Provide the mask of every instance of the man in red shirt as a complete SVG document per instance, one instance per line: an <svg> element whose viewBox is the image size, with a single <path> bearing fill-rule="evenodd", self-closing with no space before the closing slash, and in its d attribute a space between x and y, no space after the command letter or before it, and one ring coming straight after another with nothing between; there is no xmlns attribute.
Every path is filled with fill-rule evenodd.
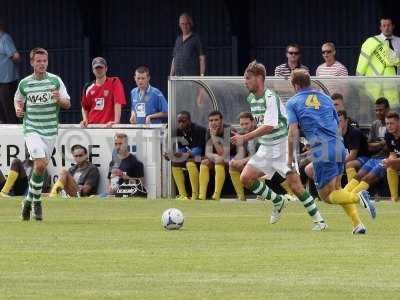
<svg viewBox="0 0 400 300"><path fill-rule="evenodd" d="M84 88L81 101L82 107L82 120L80 123L81 127L87 127L88 124L106 124L109 128L114 124L120 123L121 111L121 107L126 104L126 100L124 90L122 83L118 77L106 77L107 69L107 63L105 59L101 57L95 57L92 62L92 69L96 79L95 81L87 83Z"/></svg>

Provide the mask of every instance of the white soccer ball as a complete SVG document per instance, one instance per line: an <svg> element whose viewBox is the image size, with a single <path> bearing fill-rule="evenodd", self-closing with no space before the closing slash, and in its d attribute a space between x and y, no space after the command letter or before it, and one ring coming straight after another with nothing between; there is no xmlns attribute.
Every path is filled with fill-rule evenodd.
<svg viewBox="0 0 400 300"><path fill-rule="evenodd" d="M165 210L161 218L161 223L164 228L168 230L175 230L180 229L183 225L184 221L184 217L182 212L178 209L174 208L170 208L166 210Z"/></svg>

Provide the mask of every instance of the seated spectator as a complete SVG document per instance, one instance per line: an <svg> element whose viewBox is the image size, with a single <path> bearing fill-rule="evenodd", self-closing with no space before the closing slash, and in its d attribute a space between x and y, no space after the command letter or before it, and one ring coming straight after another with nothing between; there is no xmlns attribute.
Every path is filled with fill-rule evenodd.
<svg viewBox="0 0 400 300"><path fill-rule="evenodd" d="M399 114L396 112L389 112L386 117L386 126L387 132L385 136L386 145L388 149L389 155L386 159L383 160L383 165L386 169L386 173L390 192L392 201L394 202L398 201L399 195L398 189L399 183L398 171L400 170L400 127Z"/></svg>
<svg viewBox="0 0 400 300"><path fill-rule="evenodd" d="M106 124L109 128L114 124L119 124L121 116L121 107L125 105L126 101L123 84L118 77L107 77L106 73L108 69L107 63L105 59L101 57L95 57L92 62L92 71L96 78L95 81L85 84L83 91L81 103L82 107L82 120L80 123L81 127L87 127L88 124Z"/></svg>
<svg viewBox="0 0 400 300"><path fill-rule="evenodd" d="M316 76L348 76L348 71L346 67L341 63L337 61L335 56L336 54L335 45L331 42L327 42L322 45L322 56L325 62L323 64L319 65L316 71Z"/></svg>
<svg viewBox="0 0 400 300"><path fill-rule="evenodd" d="M206 141L205 158L201 163L200 167L199 180L200 185L199 190L199 200L206 200L210 169L215 169L215 188L212 197L213 200L220 200L221 193L225 180L225 168L230 158L236 154L236 146L229 142L234 130L228 125L224 124L221 112L217 111L212 111L208 117L208 128L206 136Z"/></svg>
<svg viewBox="0 0 400 300"><path fill-rule="evenodd" d="M70 150L76 164L67 170L63 169L60 173L57 181L54 185L48 197L55 197L62 190L64 190L68 196L73 197L88 196L96 194L99 182L100 175L97 167L88 161L88 153L86 148L80 145L74 145Z"/></svg>
<svg viewBox="0 0 400 300"><path fill-rule="evenodd" d="M258 147L258 144L256 140L251 140L246 143L242 149L238 148L245 151L244 152L233 159L229 161L229 171L231 179L237 195L238 199L242 201L246 201L244 187L240 180L240 175L246 164L254 153L255 153ZM239 134L245 134L254 130L257 128L255 120L253 116L250 112L242 112L239 116L240 131Z"/></svg>
<svg viewBox="0 0 400 300"><path fill-rule="evenodd" d="M295 44L289 44L286 48L286 52L287 62L280 65L275 68L275 76L286 77L290 77L291 74L293 70L298 69L303 69L309 72L309 68L306 66L301 64L300 60L301 54L299 45Z"/></svg>
<svg viewBox="0 0 400 300"><path fill-rule="evenodd" d="M1 174L0 181L0 185L2 188L0 196L4 197L17 196L23 196L27 193L29 185L29 181L32 174L33 166L33 161L27 158L23 161L16 158L11 162L10 170L7 177L7 180L5 180L3 174ZM43 176L44 180L42 191L44 192L48 192L50 188L51 184L51 177L46 170Z"/></svg>
<svg viewBox="0 0 400 300"><path fill-rule="evenodd" d="M176 153L174 153L172 158L167 156L165 157L172 160L172 174L177 187L180 199L188 199L188 196L185 185L185 180L183 170L186 166L188 172L192 191L191 199L193 200L198 199L199 193L199 171L196 162L196 158L202 159L204 157L204 153L206 138L206 129L203 127L191 122L191 116L189 112L185 111L181 111L177 117L178 126L177 133L177 144L178 148Z"/></svg>
<svg viewBox="0 0 400 300"><path fill-rule="evenodd" d="M143 66L136 69L134 79L136 83L137 87L131 91L131 110L130 124L152 124L167 123L168 111L168 105L166 100L161 91L149 84L150 80L150 73L148 68Z"/></svg>
<svg viewBox="0 0 400 300"><path fill-rule="evenodd" d="M337 112L346 110L345 107L344 102L343 95L339 93L333 93L331 96L334 105ZM359 127L359 125L357 121L349 117L347 117L348 119L349 124L354 127ZM347 115L347 113L345 114Z"/></svg>
<svg viewBox="0 0 400 300"><path fill-rule="evenodd" d="M363 134L361 130L352 126L348 117L346 111L340 111L338 112L340 124L339 125L343 138L345 147L349 152L345 159L346 167L346 171L348 182L353 178L355 174L352 170L347 168L347 163L351 162L355 160L361 165L365 162L370 158L370 154L368 148L368 141L367 137Z"/></svg>
<svg viewBox="0 0 400 300"><path fill-rule="evenodd" d="M138 160L134 155L129 152L128 145L128 138L126 134L122 133L116 133L114 137L114 145L115 155L109 165L110 166L108 177L109 181L108 188L108 194L115 194L119 188L123 184L129 184L130 181L134 181L139 180L141 185L143 185L144 169L143 163Z"/></svg>
<svg viewBox="0 0 400 300"><path fill-rule="evenodd" d="M385 119L390 109L389 103L387 99L383 98L378 98L380 99L376 100L375 107L376 120L372 122L371 128L369 133L368 144L368 150L371 156L372 161L369 163L372 164L374 160L375 162L374 164L378 163L387 156L387 152L385 148L386 143L384 139L386 131L385 123ZM346 171L349 181L353 178L359 169L367 162L366 160L358 159L346 163Z"/></svg>

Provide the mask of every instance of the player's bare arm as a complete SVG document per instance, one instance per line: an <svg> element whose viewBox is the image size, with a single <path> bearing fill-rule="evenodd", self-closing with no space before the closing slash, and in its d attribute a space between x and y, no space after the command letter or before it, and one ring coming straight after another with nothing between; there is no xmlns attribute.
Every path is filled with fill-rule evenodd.
<svg viewBox="0 0 400 300"><path fill-rule="evenodd" d="M255 130L250 132L243 135L239 135L239 134L236 135L231 138L231 142L236 145L238 145L242 144L246 142L262 136L268 134L269 134L273 131L274 127L267 125L262 125Z"/></svg>
<svg viewBox="0 0 400 300"><path fill-rule="evenodd" d="M299 138L299 130L298 123L293 123L289 125L288 138L288 164L290 167L292 166L294 161L293 156L295 148L295 142L296 144Z"/></svg>
<svg viewBox="0 0 400 300"><path fill-rule="evenodd" d="M65 109L69 109L71 106L70 100L67 98L62 98L59 91L57 90L56 90L52 92L52 97L55 103L59 105L61 108Z"/></svg>

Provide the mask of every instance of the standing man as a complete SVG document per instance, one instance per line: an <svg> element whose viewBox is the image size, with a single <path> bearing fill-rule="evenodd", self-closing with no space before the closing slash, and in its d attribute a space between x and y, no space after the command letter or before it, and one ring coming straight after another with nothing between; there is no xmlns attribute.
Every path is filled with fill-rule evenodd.
<svg viewBox="0 0 400 300"><path fill-rule="evenodd" d="M18 69L17 68L17 64L20 60L20 55L17 51L13 41L10 35L5 32L5 26L1 19L0 21L0 123L11 124L17 124L17 119L15 114L11 113L13 110L13 97L16 91L19 77Z"/></svg>
<svg viewBox="0 0 400 300"><path fill-rule="evenodd" d="M48 52L42 48L34 48L30 53L30 62L33 69L33 74L28 76L20 81L14 99L15 110L17 117L23 117L23 131L26 145L31 158L34 162L33 171L29 183L28 193L24 201L21 215L22 220L29 221L33 203L33 214L36 220L42 221L42 212L41 197L43 182L43 178L48 162L53 150L58 131L59 115L60 108L69 109L71 105L69 96L63 82L59 76L47 72L48 62Z"/></svg>
<svg viewBox="0 0 400 300"><path fill-rule="evenodd" d="M284 77L289 77L293 71L293 70L298 69L303 69L309 72L309 68L306 66L301 64L300 60L301 56L300 48L298 44L289 44L286 48L286 54L287 62L280 65L275 68L275 76Z"/></svg>
<svg viewBox="0 0 400 300"><path fill-rule="evenodd" d="M173 57L171 65L170 76L204 76L206 69L206 58L202 44L198 35L192 31L194 25L192 17L186 13L182 13L179 18L179 26L182 32L182 34L177 37L173 51Z"/></svg>
<svg viewBox="0 0 400 300"><path fill-rule="evenodd" d="M275 173L279 174L283 183L285 177L290 175L291 170L287 165L287 142L288 136L286 110L279 97L275 92L265 88L265 81L266 71L264 65L253 60L248 66L245 72L245 83L246 87L250 93L246 100L250 105L251 111L259 127L255 130L243 135L236 135L231 139L234 144L242 144L253 139L258 138L258 142L261 144L256 153L250 159L243 170L240 178L243 185L255 194L273 202L273 208L270 223L274 224L280 219L287 197L275 193L264 181L258 179L266 174L267 179L272 179ZM298 175L294 173L298 182L296 182L301 188L293 190L306 209L315 224L313 230L321 231L327 228L327 226L319 212L314 200L302 186Z"/></svg>
<svg viewBox="0 0 400 300"><path fill-rule="evenodd" d="M79 144L72 146L71 150L75 163L73 166L68 169L61 170L57 181L54 185L48 197L55 197L63 188L69 197L84 197L96 194L99 182L100 175L97 167L88 161L88 153L86 148Z"/></svg>
<svg viewBox="0 0 400 300"><path fill-rule="evenodd" d="M394 25L391 18L383 17L380 21L380 34L375 36L369 37L362 45L356 71L356 76L395 76L398 74L398 68L400 65L400 38L393 35ZM391 106L395 107L399 106L399 95L396 87L391 85L382 85L376 82L366 82L366 89L374 101L381 96L388 98Z"/></svg>
<svg viewBox="0 0 400 300"><path fill-rule="evenodd" d="M147 67L142 66L136 69L134 79L136 83L137 87L131 90L131 111L130 124L152 124L167 123L168 111L168 104L161 91L149 84L150 80L150 73Z"/></svg>
<svg viewBox="0 0 400 300"><path fill-rule="evenodd" d="M121 116L121 107L126 104L126 100L124 90L122 83L118 77L107 77L106 75L108 68L106 60L101 57L95 57L92 62L92 71L96 78L95 81L87 83L84 87L81 101L82 107L82 120L80 123L81 127L87 127L88 124L106 124L108 128L115 124L119 124Z"/></svg>
<svg viewBox="0 0 400 300"><path fill-rule="evenodd" d="M348 70L343 64L336 60L336 51L334 43L330 42L329 42L322 44L322 56L325 62L323 64L319 65L316 71L316 76L348 76Z"/></svg>
<svg viewBox="0 0 400 300"><path fill-rule="evenodd" d="M312 88L309 74L299 70L292 74L291 82L297 94L288 101L287 106L289 127L288 142L288 167L293 168L295 162L294 157L295 143L299 142L300 130L304 133L305 137L310 144L311 158L313 165L315 182L321 199L328 203L338 204L342 205L347 214L351 216L353 223L362 223L358 220L352 219L358 216L354 206L347 206L347 204L354 204L360 202L368 211L373 219L376 215L375 208L370 201L368 191L361 191L358 193L354 193L342 190L340 185L343 172L346 153L343 143L342 138L338 133L338 127L339 121L338 116L330 98L326 95ZM293 191L297 194L298 188L304 189L301 185L298 186L289 176L289 180Z"/></svg>

